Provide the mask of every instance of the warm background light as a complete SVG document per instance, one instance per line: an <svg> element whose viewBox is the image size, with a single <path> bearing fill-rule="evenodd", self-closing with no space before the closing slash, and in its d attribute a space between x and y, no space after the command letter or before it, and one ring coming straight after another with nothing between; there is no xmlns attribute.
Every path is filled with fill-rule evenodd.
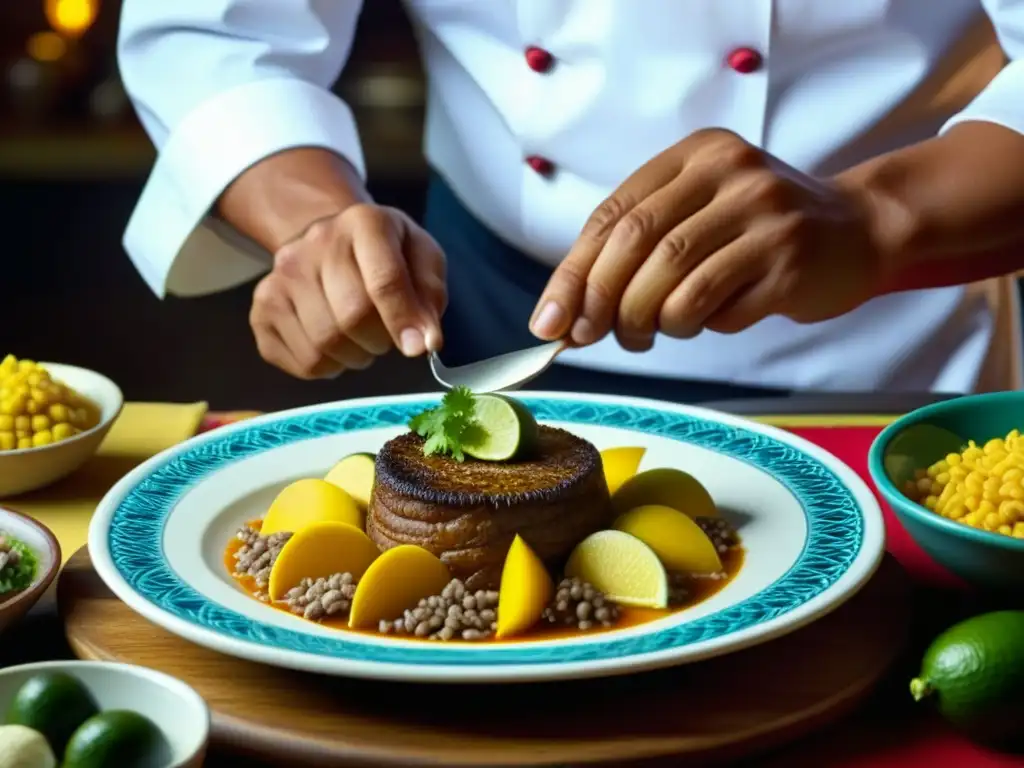
<svg viewBox="0 0 1024 768"><path fill-rule="evenodd" d="M99 9L100 0L44 0L44 11L47 19L53 30L71 38L81 37L95 22Z"/></svg>
<svg viewBox="0 0 1024 768"><path fill-rule="evenodd" d="M57 61L64 56L67 51L67 43L63 37L52 31L35 33L27 39L26 46L26 51L31 58L40 62L52 62Z"/></svg>

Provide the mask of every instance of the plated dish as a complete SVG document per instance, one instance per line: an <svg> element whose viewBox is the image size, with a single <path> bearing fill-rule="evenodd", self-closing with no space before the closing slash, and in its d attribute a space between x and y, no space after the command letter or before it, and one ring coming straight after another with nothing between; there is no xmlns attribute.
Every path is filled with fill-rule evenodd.
<svg viewBox="0 0 1024 768"><path fill-rule="evenodd" d="M204 434L149 461L124 478L101 503L90 529L90 550L98 572L118 596L142 615L189 640L247 659L325 673L417 681L519 681L619 674L703 659L762 642L797 628L833 609L863 585L877 566L884 546L881 516L872 495L856 475L824 451L786 433L711 411L626 398L531 393L520 400L536 419L541 450L530 458L501 458L514 440L474 446L485 458L421 453L433 435L410 433L409 422L439 401L425 396L352 401L269 415ZM339 614L307 618L254 597L259 589L239 582L228 546L242 527L261 518L265 527L282 492L298 483L336 485L326 480L340 457L375 472L365 513L358 507L359 488L346 492L364 518L303 521L312 531L371 543L345 583L345 571L290 573L276 598L323 578L325 592L351 593L345 617L370 567L391 573L381 593L394 594L398 583L432 583L429 593L409 594L395 616L379 615L365 626L341 627ZM662 516L682 515L705 543L713 540L718 526L653 499L615 506L616 483L652 472L691 476L707 491L726 532L735 526L741 547L729 537L714 590L693 589L693 580L711 575L692 570L689 598L668 606L670 552L653 552L662 537L645 534ZM507 526L491 547L484 536L473 545L431 536L430 514L460 514L432 530L463 537L456 522L471 509L511 510L520 503L562 505L547 527ZM518 497L487 496L472 479L484 464L516 478L528 464L565 449L575 458L550 465L568 473L548 489L528 488ZM664 572L633 594L613 594L621 585L598 566L611 541L626 541L653 572ZM435 637L438 602L453 599L460 585L476 604L479 637ZM537 582L540 587L518 604L526 630L500 633L502 577L510 569L520 575L508 583ZM585 593L589 583L590 604L573 626L551 619L562 591ZM604 457L616 450L642 456L638 465L609 474ZM432 608L408 630L398 631L395 622L420 608ZM652 505L668 510L630 521L628 514ZM293 533L281 547L293 546L304 533L271 528L260 534ZM567 510L580 516L571 532L563 528ZM566 505L566 487L587 503ZM435 575L408 580L405 568L426 573ZM416 526L403 522L418 503ZM421 565L393 566L408 556ZM468 530L487 530L480 517ZM464 496L451 492L461 482Z"/></svg>
<svg viewBox="0 0 1024 768"><path fill-rule="evenodd" d="M643 446L614 447L600 453L593 444L567 430L539 424L515 398L455 390L446 395L441 406L415 415L409 426L424 425L387 441L378 454L358 453L345 457L322 478L303 478L282 489L262 519L246 522L226 546L225 563L231 575L258 601L334 629L447 642L557 639L637 625L688 609L718 592L739 572L745 553L734 525L720 515L708 491L691 474L668 467L636 472L647 450ZM477 432L485 440L470 441L458 432ZM444 435L444 443L432 442L432 434Z"/></svg>

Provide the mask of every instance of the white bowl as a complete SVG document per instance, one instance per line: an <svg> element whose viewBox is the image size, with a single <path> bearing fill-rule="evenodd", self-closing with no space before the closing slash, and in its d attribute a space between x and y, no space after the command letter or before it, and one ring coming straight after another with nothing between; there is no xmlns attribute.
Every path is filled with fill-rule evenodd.
<svg viewBox="0 0 1024 768"><path fill-rule="evenodd" d="M0 532L4 532L23 542L32 549L38 559L38 569L34 580L28 588L10 597L0 596L0 635L8 627L24 616L46 591L59 571L62 560L61 550L57 539L49 529L34 519L0 506Z"/></svg>
<svg viewBox="0 0 1024 768"><path fill-rule="evenodd" d="M92 400L100 408L100 421L97 426L65 440L41 447L0 452L0 499L43 488L67 476L82 466L96 452L122 408L124 400L121 390L107 377L87 369L62 364L43 362L43 366L58 380Z"/></svg>
<svg viewBox="0 0 1024 768"><path fill-rule="evenodd" d="M199 768L203 763L209 736L210 716L206 703L193 689L181 681L163 673L143 667L107 662L71 661L53 661L22 665L0 670L0 711L5 711L21 686L30 678L41 673L63 672L77 678L93 696L101 711L115 709L131 710L149 718L164 734L168 754L163 755L153 768Z"/></svg>

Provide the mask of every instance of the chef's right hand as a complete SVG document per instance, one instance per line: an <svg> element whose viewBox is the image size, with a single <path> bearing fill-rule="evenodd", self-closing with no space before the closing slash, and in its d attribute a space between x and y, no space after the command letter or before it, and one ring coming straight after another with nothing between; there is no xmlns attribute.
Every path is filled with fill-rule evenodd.
<svg viewBox="0 0 1024 768"><path fill-rule="evenodd" d="M392 208L363 203L348 207L340 214L315 221L298 237L281 247L274 256L272 271L255 288L250 320L260 354L266 361L301 379L333 378L348 369L363 370L396 345L409 358L440 348L442 341L440 320L447 303L445 258L435 240L405 214Z"/></svg>

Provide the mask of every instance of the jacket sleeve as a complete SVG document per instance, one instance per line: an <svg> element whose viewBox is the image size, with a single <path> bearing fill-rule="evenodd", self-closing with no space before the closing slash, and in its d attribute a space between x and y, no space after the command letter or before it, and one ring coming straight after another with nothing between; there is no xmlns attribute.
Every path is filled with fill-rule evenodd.
<svg viewBox="0 0 1024 768"><path fill-rule="evenodd" d="M982 92L963 110L951 118L940 130L944 133L955 125L967 121L982 121L994 123L1024 134L1024 0L982 0L982 4L992 21L1001 45L1010 60Z"/></svg>
<svg viewBox="0 0 1024 768"><path fill-rule="evenodd" d="M365 165L353 115L347 105L329 90L349 56L362 0L124 0L118 42L119 69L132 102L159 155L128 224L122 243L139 272L156 295L201 295L226 289L256 277L268 268L270 254L209 213L223 190L248 167L271 155L293 147L319 147L339 153L365 178Z"/></svg>

